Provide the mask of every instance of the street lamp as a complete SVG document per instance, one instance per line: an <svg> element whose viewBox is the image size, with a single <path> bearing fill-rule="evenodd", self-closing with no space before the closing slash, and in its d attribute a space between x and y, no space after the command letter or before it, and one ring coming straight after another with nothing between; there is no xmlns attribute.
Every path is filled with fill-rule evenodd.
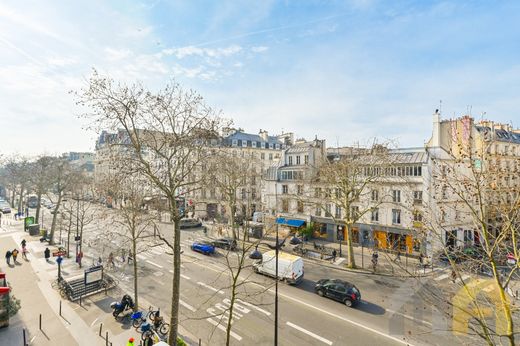
<svg viewBox="0 0 520 346"><path fill-rule="evenodd" d="M262 259L262 254L258 250L258 245L263 244L269 247L270 249L275 250L275 318L274 341L274 345L277 346L278 344L278 280L278 271L279 251L284 245L286 240L290 235L290 234L285 237L281 242L279 240L278 223L276 225L276 245L273 245L266 243L259 242L256 246L254 251L248 256L252 259ZM293 235L293 237L290 242L292 244L298 244L302 241Z"/></svg>

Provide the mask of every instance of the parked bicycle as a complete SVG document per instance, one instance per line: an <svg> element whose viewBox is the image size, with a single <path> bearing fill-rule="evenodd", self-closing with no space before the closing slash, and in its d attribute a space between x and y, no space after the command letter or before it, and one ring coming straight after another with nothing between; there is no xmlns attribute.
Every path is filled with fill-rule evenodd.
<svg viewBox="0 0 520 346"><path fill-rule="evenodd" d="M136 311L138 312L134 312L131 316L132 324L134 328L138 329L141 325L147 321L146 316L146 314L142 311Z"/></svg>

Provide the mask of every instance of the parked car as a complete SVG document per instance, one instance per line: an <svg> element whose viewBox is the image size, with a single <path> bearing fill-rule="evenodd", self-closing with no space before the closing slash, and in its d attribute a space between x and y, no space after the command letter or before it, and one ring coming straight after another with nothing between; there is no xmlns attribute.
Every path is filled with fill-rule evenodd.
<svg viewBox="0 0 520 346"><path fill-rule="evenodd" d="M225 238L220 238L212 242L213 246L224 249L229 250L236 250L237 246L237 241L231 238L223 237Z"/></svg>
<svg viewBox="0 0 520 346"><path fill-rule="evenodd" d="M206 255L214 254L215 252L215 247L210 242L204 241L196 241L191 245L191 249L194 251L202 253Z"/></svg>
<svg viewBox="0 0 520 346"><path fill-rule="evenodd" d="M188 218L184 218L180 220L180 228L183 229L190 228L194 228L201 227L202 225L202 224L198 219Z"/></svg>
<svg viewBox="0 0 520 346"><path fill-rule="evenodd" d="M316 283L315 287L315 291L319 296L324 297L330 298L337 301L341 302L347 306L347 307L351 307L358 304L361 299L361 294L356 286L346 281L338 279L321 279Z"/></svg>
<svg viewBox="0 0 520 346"><path fill-rule="evenodd" d="M456 263L460 263L465 259L463 254L459 253L451 252L447 252L449 253L441 252L439 256L439 260L443 262L449 262L451 258L451 260Z"/></svg>
<svg viewBox="0 0 520 346"><path fill-rule="evenodd" d="M278 280L284 280L290 284L298 284L303 279L304 273L304 265L303 260L301 257L285 253L279 253L278 260ZM253 264L253 270L258 273L270 276L276 278L276 262L275 249L262 254L262 259Z"/></svg>
<svg viewBox="0 0 520 346"><path fill-rule="evenodd" d="M5 206L0 207L0 212L1 210L2 214L6 214L11 213L11 208L7 205L3 205Z"/></svg>

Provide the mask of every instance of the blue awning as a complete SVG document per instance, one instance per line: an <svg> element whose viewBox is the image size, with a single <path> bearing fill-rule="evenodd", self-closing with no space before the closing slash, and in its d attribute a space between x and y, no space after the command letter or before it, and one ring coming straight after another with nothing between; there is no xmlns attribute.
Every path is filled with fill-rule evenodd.
<svg viewBox="0 0 520 346"><path fill-rule="evenodd" d="M292 219L288 219L279 217L279 218L276 219L276 223L279 224L286 225L292 227L298 227L302 226L305 222L305 220Z"/></svg>

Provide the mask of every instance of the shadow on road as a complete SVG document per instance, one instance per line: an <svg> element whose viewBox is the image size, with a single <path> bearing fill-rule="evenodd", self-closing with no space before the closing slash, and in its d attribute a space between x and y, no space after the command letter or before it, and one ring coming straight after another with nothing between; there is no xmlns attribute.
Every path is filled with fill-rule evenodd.
<svg viewBox="0 0 520 346"><path fill-rule="evenodd" d="M384 315L386 311L384 308L376 304L375 304L365 301L362 300L361 303L356 306L355 309L363 312L375 315Z"/></svg>

